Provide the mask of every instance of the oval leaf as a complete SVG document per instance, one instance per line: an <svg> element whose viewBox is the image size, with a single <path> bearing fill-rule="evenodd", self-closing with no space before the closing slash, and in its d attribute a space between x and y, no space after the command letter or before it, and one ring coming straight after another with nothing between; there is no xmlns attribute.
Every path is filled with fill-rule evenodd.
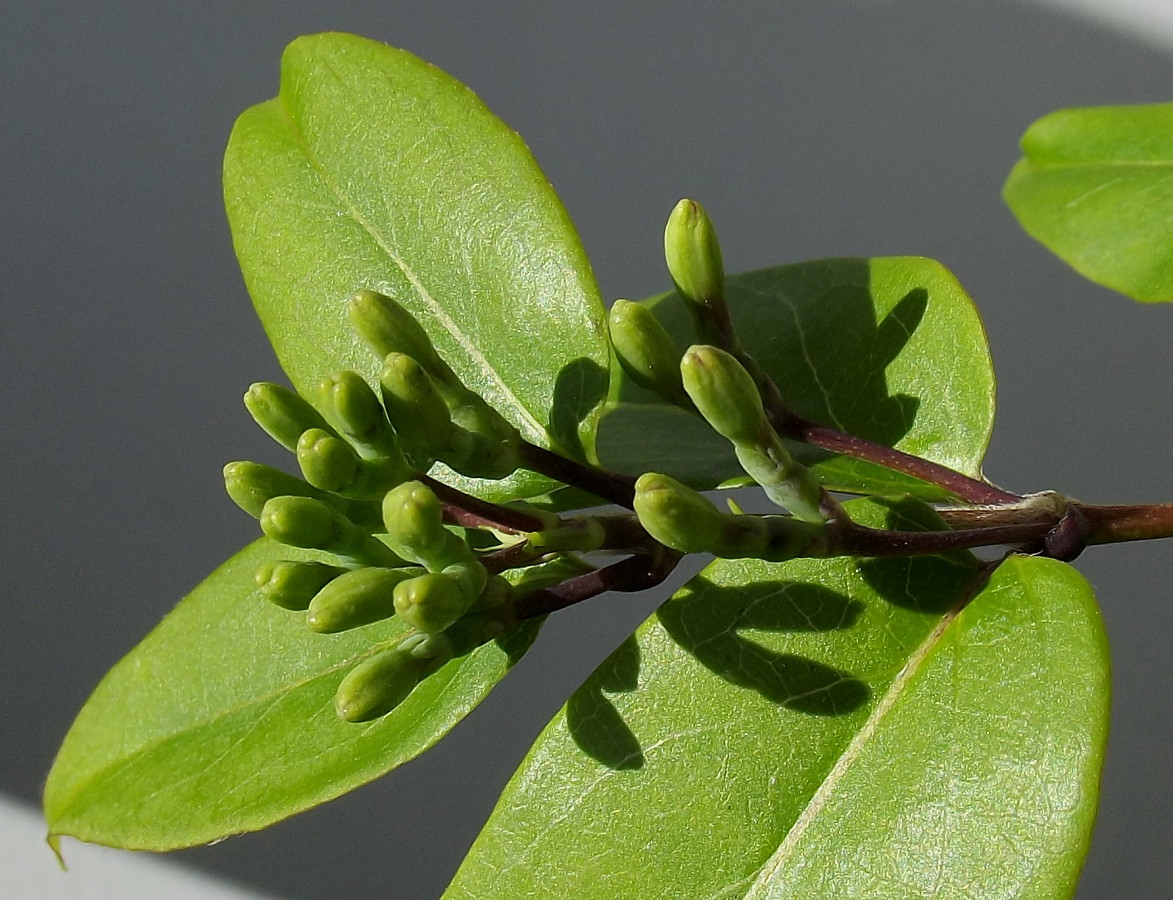
<svg viewBox="0 0 1173 900"><path fill-rule="evenodd" d="M598 289L571 221L524 143L461 83L407 52L352 35L324 34L294 40L283 54L279 97L247 110L235 124L224 159L225 200L237 255L256 308L285 372L304 394L337 369L350 368L375 382L381 363L358 342L348 323L344 302L355 289L372 288L394 297L416 315L456 373L534 441L580 457L592 453L594 409L605 391L607 354ZM533 494L543 480L531 477L509 490L482 485L481 494Z"/></svg>
<svg viewBox="0 0 1173 900"><path fill-rule="evenodd" d="M532 642L534 628L518 634L504 647L491 643L451 663L423 681L401 706L382 719L359 725L342 722L334 713L332 698L339 681L359 659L403 637L407 630L396 618L339 635L315 635L306 629L303 617L268 604L253 586L253 573L264 560L310 556L264 539L247 547L210 575L136 648L110 671L81 711L58 754L44 792L44 810L53 840L65 834L82 840L131 849L165 850L205 843L227 835L256 830L335 797L376 778L429 748L474 707Z"/></svg>
<svg viewBox="0 0 1173 900"><path fill-rule="evenodd" d="M745 348L776 381L790 410L806 418L935 461L977 478L992 428L994 412L994 377L982 325L972 302L955 278L936 261L915 257L865 259L828 259L778 267L729 277L726 292L734 323ZM598 449L604 464L634 474L659 470L704 489L744 477L729 444L694 416L668 406L628 381L617 364L612 371L611 401L600 425ZM805 460L829 487L863 493L908 493L930 501L948 496L942 489L870 464L805 449ZM678 296L670 293L647 301L682 348L693 342L691 322Z"/></svg>
<svg viewBox="0 0 1173 900"><path fill-rule="evenodd" d="M868 561L717 562L672 598L600 667L540 736L457 875L445 898L552 896L568 898L892 898L1051 898L1071 896L1090 835L1107 725L1108 667L1105 637L1090 588L1073 569L1043 558L1014 557L1002 565L979 596L959 614L951 610L973 575L973 568L941 559Z"/></svg>
<svg viewBox="0 0 1173 900"><path fill-rule="evenodd" d="M1173 301L1173 125L1173 103L1060 110L1042 118L1029 128L1022 139L1023 158L1013 169L1004 188L1005 200L1026 231L1084 276L1141 301Z"/></svg>

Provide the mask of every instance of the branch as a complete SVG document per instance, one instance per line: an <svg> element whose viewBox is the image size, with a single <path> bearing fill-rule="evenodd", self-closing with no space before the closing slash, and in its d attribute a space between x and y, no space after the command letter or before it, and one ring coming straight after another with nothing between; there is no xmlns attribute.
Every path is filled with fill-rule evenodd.
<svg viewBox="0 0 1173 900"><path fill-rule="evenodd" d="M520 443L521 464L526 468L564 483L587 491L614 504L631 509L633 504L635 479L630 476L587 465L526 441Z"/></svg>
<svg viewBox="0 0 1173 900"><path fill-rule="evenodd" d="M969 476L947 467L878 443L812 422L781 407L777 387L766 377L773 390L765 392L767 414L774 428L784 437L809 444L834 453L869 462L906 474L943 488L966 502L978 504L1001 504L1019 502L1021 496Z"/></svg>
<svg viewBox="0 0 1173 900"><path fill-rule="evenodd" d="M609 590L632 592L652 587L662 582L673 571L683 555L659 546L654 553L634 555L609 566L597 569L548 588L538 590L518 598L514 611L519 620L543 616L568 607Z"/></svg>
<svg viewBox="0 0 1173 900"><path fill-rule="evenodd" d="M468 527L490 527L513 533L527 533L543 530L549 523L527 512L480 499L426 475L420 475L419 480L432 490L444 505L446 517L451 523Z"/></svg>

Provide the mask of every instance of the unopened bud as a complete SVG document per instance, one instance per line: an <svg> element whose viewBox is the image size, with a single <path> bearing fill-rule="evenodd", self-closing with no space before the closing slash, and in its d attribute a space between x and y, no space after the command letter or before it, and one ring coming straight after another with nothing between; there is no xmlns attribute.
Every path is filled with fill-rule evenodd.
<svg viewBox="0 0 1173 900"><path fill-rule="evenodd" d="M318 390L318 400L325 416L338 430L354 442L362 455L368 458L379 456L398 456L398 445L379 399L366 381L354 371L342 371L323 380Z"/></svg>
<svg viewBox="0 0 1173 900"><path fill-rule="evenodd" d="M443 528L443 507L436 495L425 485L418 481L411 481L399 485L387 493L383 501L384 524L388 534L389 543L401 555L425 565L450 534Z"/></svg>
<svg viewBox="0 0 1173 900"><path fill-rule="evenodd" d="M642 304L624 300L616 300L609 311L608 324L611 342L617 358L625 372L638 384L661 395L665 399L677 405L689 405L682 385L680 366L681 351L650 309Z"/></svg>
<svg viewBox="0 0 1173 900"><path fill-rule="evenodd" d="M320 428L329 430L329 426L319 412L310 404L294 392L279 385L265 382L259 382L252 385L244 396L245 406L259 426L282 446L291 451L295 450L301 434L310 428Z"/></svg>
<svg viewBox="0 0 1173 900"><path fill-rule="evenodd" d="M768 426L760 394L752 377L734 356L718 348L705 345L694 345L687 350L680 364L683 386L701 414L717 432L735 444L757 442Z"/></svg>
<svg viewBox="0 0 1173 900"><path fill-rule="evenodd" d="M316 488L301 479L269 466L249 461L238 461L227 464L223 469L226 489L230 497L237 505L254 518L259 518L266 503L271 499L282 496L309 497L323 502L337 510L356 524L373 530L381 524L381 515L378 505L368 500L347 499Z"/></svg>
<svg viewBox="0 0 1173 900"><path fill-rule="evenodd" d="M429 573L400 582L394 589L394 610L405 623L424 633L438 633L449 627L471 607L473 598L469 598L458 582L448 575L440 573Z"/></svg>
<svg viewBox="0 0 1173 900"><path fill-rule="evenodd" d="M701 494L665 475L654 473L646 473L637 480L635 487L634 509L640 522L652 537L666 546L684 553L711 552L722 543L722 532L725 526L724 515Z"/></svg>
<svg viewBox="0 0 1173 900"><path fill-rule="evenodd" d="M660 543L684 553L707 552L726 559L751 558L774 562L785 561L805 554L818 555L822 527L785 516L762 517L722 513L702 495L664 475L648 473L637 479L634 507L641 524Z"/></svg>
<svg viewBox="0 0 1173 900"><path fill-rule="evenodd" d="M348 442L318 429L311 429L303 434L297 446L298 462L307 481L317 488L349 497L367 498L380 497L391 487L402 481L408 474L403 460L384 457L363 459Z"/></svg>
<svg viewBox="0 0 1173 900"><path fill-rule="evenodd" d="M428 670L428 661L419 659L398 647L376 653L358 665L344 677L335 694L335 709L340 718L350 722L366 722L386 715L403 702Z"/></svg>
<svg viewBox="0 0 1173 900"><path fill-rule="evenodd" d="M388 618L395 614L394 591L397 584L422 573L419 569L393 569L374 567L365 567L345 572L322 587L308 606L306 621L309 630L321 633L333 633L358 627Z"/></svg>
<svg viewBox="0 0 1173 900"><path fill-rule="evenodd" d="M724 273L720 248L714 227L703 207L695 201L683 199L675 207L669 217L664 234L665 257L671 277L682 297L689 301L704 305L721 301L724 288Z"/></svg>
<svg viewBox="0 0 1173 900"><path fill-rule="evenodd" d="M303 433L296 447L297 459L306 481L318 489L337 493L345 490L353 484L359 475L360 460L350 444L321 429L310 429Z"/></svg>
<svg viewBox="0 0 1173 900"><path fill-rule="evenodd" d="M237 461L226 464L223 471L226 490L232 500L243 510L253 517L259 517L266 502L274 497L283 496L315 496L318 492L303 480L270 466L248 461Z"/></svg>
<svg viewBox="0 0 1173 900"><path fill-rule="evenodd" d="M411 357L400 353L392 353L386 357L380 380L384 404L392 424L407 450L415 456L422 469L450 449L454 429L448 407L432 379L424 368Z"/></svg>
<svg viewBox="0 0 1173 900"><path fill-rule="evenodd" d="M343 529L343 521L337 513L321 501L310 498L290 496L280 496L270 500L264 505L260 518L261 528L267 536L287 545L311 549L328 549L337 543L339 534Z"/></svg>
<svg viewBox="0 0 1173 900"><path fill-rule="evenodd" d="M290 496L272 498L264 505L260 518L261 530L272 539L290 546L323 550L364 564L394 567L402 565L403 561L381 542L364 532L343 515L322 501L310 498Z"/></svg>
<svg viewBox="0 0 1173 900"><path fill-rule="evenodd" d="M285 609L299 611L308 609L315 595L333 579L347 571L343 568L313 561L301 562L281 560L263 564L257 571L254 577L255 582L266 599Z"/></svg>
<svg viewBox="0 0 1173 900"><path fill-rule="evenodd" d="M458 383L448 366L440 358L422 326L404 307L389 297L370 290L361 290L351 296L349 303L351 321L362 340L382 359L392 353L403 353L415 359L433 376L446 382Z"/></svg>
<svg viewBox="0 0 1173 900"><path fill-rule="evenodd" d="M500 480L513 473L519 467L521 438L517 429L487 403L482 397L462 386L453 388L437 383L456 428L450 439L450 447L440 458L457 472L472 477Z"/></svg>

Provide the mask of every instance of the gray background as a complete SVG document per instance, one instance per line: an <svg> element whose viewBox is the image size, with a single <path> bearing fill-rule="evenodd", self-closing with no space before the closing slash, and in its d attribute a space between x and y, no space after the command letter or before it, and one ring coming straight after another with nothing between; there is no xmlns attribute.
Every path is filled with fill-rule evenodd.
<svg viewBox="0 0 1173 900"><path fill-rule="evenodd" d="M256 532L222 493L219 469L230 458L278 459L238 402L247 383L281 377L240 282L220 204L219 157L235 114L275 93L280 49L297 34L329 29L356 31L410 49L468 82L531 146L576 220L606 296L643 296L665 288L659 245L663 218L680 195L702 199L720 226L730 271L829 255L922 254L943 260L975 297L987 324L1000 383L998 423L986 470L992 479L1016 490L1056 489L1092 502L1173 499L1169 452L1173 308L1143 307L1084 282L1021 233L998 197L1023 128L1056 106L1169 100L1173 59L1141 44L1037 8L1002 2L841 2L509 4L330 4L288 1L223 4L38 2L0 15L0 366L0 419L5 449L3 647L0 663L0 791L34 803L58 742L94 683L199 579ZM557 617L511 678L434 751L370 787L266 831L179 855L184 861L286 897L436 897L442 890L533 736L598 660L654 607L654 598L606 597ZM1112 641L1116 698L1101 814L1079 897L1163 897L1173 879L1173 782L1167 756L1172 733L1168 545L1095 548L1078 565L1098 588Z"/></svg>

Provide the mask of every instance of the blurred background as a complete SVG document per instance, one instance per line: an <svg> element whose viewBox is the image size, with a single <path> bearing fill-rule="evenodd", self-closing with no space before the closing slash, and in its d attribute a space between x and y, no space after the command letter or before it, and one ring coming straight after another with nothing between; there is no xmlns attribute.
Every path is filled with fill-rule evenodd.
<svg viewBox="0 0 1173 900"><path fill-rule="evenodd" d="M1173 307L1144 307L1084 281L1023 234L999 199L1023 129L1055 107L1173 100L1173 16L1167 1L820 0L807 2L355 3L256 0L242 4L81 3L43 0L0 13L0 386L6 469L0 526L4 571L0 728L0 867L19 897L132 897L162 894L149 884L189 885L195 896L426 898L440 895L530 742L572 689L655 606L656 596L607 596L556 617L512 676L432 752L367 788L260 833L167 857L168 864L66 844L71 874L57 873L33 810L58 743L99 677L208 572L257 533L223 493L219 468L230 459L279 460L239 403L249 382L282 379L236 268L220 200L220 155L237 113L275 94L280 50L299 33L352 30L408 49L456 75L526 139L576 221L606 298L647 296L668 286L660 255L663 220L681 195L704 201L719 227L730 272L823 256L913 254L941 259L971 292L986 322L999 381L999 416L985 471L994 481L1021 492L1051 488L1093 503L1173 500L1170 338ZM1115 705L1099 822L1078 897L1164 898L1173 879L1173 728L1169 543L1096 548L1077 564L1098 589L1114 653Z"/></svg>

